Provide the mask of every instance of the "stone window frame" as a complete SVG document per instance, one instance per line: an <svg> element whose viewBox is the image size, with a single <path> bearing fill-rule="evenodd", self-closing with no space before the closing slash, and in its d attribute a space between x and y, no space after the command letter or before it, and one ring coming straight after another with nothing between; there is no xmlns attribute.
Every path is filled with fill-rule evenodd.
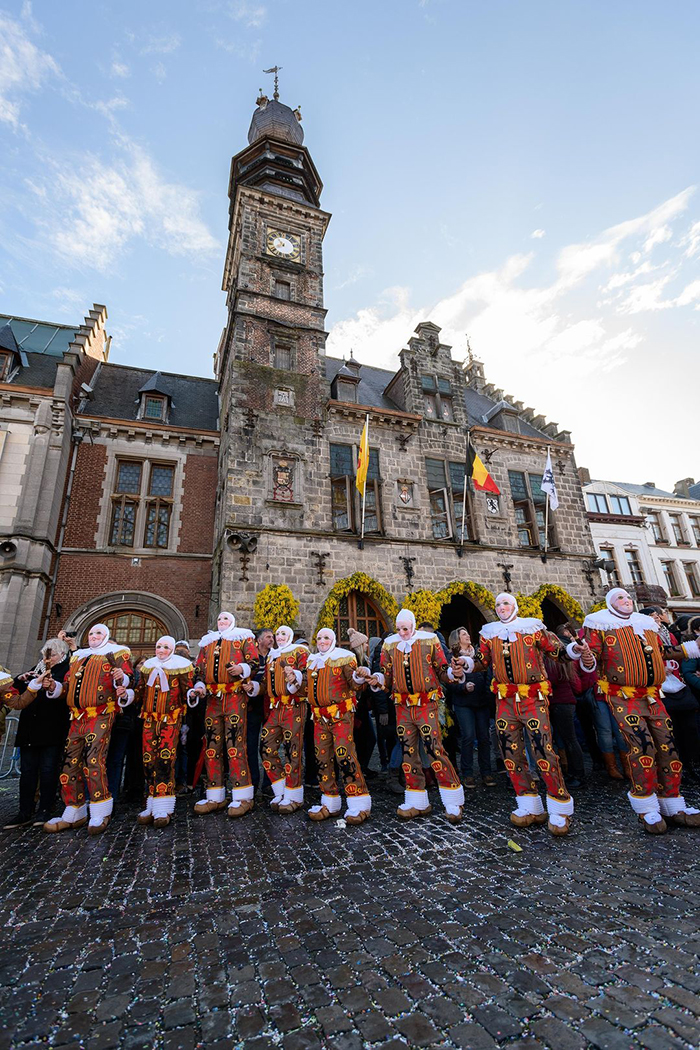
<svg viewBox="0 0 700 1050"><path fill-rule="evenodd" d="M638 548L632 545L628 545L624 550L626 567L633 585L641 585L646 582Z"/></svg>
<svg viewBox="0 0 700 1050"><path fill-rule="evenodd" d="M454 407L455 395L452 380L436 374L426 372L420 374L422 401L422 413L425 418L433 422L444 423L456 423ZM434 401L435 415L429 415L425 410L428 404L428 397ZM443 406L449 406L449 416L445 417L443 413ZM444 389L445 385L448 389Z"/></svg>
<svg viewBox="0 0 700 1050"><path fill-rule="evenodd" d="M297 366L299 337L296 332L285 328L271 327L270 332L270 366L279 371L291 373L295 372ZM277 352L289 351L289 364L278 364Z"/></svg>
<svg viewBox="0 0 700 1050"><path fill-rule="evenodd" d="M155 454L151 450L140 452L134 449L132 442L116 439L106 444L107 454L102 497L98 514L96 534L96 549L128 551L135 555L163 555L177 552L179 541L183 508L183 494L184 474L187 451L163 450L163 454ZM142 464L141 483L134 529L134 546L111 544L112 511L119 461L133 461ZM148 547L144 545L148 505L153 501L148 495L148 485L150 481L150 469L152 465L174 466L173 490L167 547Z"/></svg>
<svg viewBox="0 0 700 1050"><path fill-rule="evenodd" d="M660 563L665 584L668 588L668 596L671 598L683 598L684 594L680 586L674 560L662 560Z"/></svg>
<svg viewBox="0 0 700 1050"><path fill-rule="evenodd" d="M362 508L362 500L355 483L359 450L359 446L352 441L337 439L329 442L329 476L331 487L331 530L334 534L357 535L361 534ZM376 477L371 477L368 471L365 493L373 492L374 504L366 502L365 513L365 535L381 536L385 534L382 501L382 483L380 459L381 448L377 446L370 446L370 471L374 461L377 465ZM333 446L346 448L350 450L351 473L333 474L333 455L331 450ZM347 528L337 528L334 518L334 492L340 496L344 490L345 496L345 510L349 524ZM367 511L374 509L378 527L371 529L367 527ZM342 500L338 497L338 506L342 505Z"/></svg>
<svg viewBox="0 0 700 1050"><path fill-rule="evenodd" d="M305 459L298 453L289 451L283 448L274 447L264 450L264 465L265 499L268 504L275 507L298 508L304 506L305 467ZM286 459L294 461L296 469L296 479L294 489L295 500L291 501L276 500L273 495L274 487L274 463L275 459Z"/></svg>
<svg viewBox="0 0 700 1050"><path fill-rule="evenodd" d="M166 395L156 391L150 392L148 391L141 394L139 408L137 414L137 418L145 422L160 423L167 423L169 414L169 399ZM156 416L147 414L148 403L149 401L153 403L160 402L160 415Z"/></svg>
<svg viewBox="0 0 700 1050"><path fill-rule="evenodd" d="M464 496L464 462L444 456L432 455L425 457L425 464L429 510L434 541L461 542L462 512L462 504ZM476 539L474 499L468 483L466 489L466 508L464 540L474 542ZM428 461L443 464L445 485L431 487ZM443 518L449 531L447 536L436 535L435 528ZM438 511L440 497L444 500L445 511ZM455 485L455 478L462 477L462 487Z"/></svg>
<svg viewBox="0 0 700 1050"><path fill-rule="evenodd" d="M541 489L539 494L533 489L533 482L540 486L542 476L526 469L518 470L508 469L508 476L515 519L518 548L525 550L545 550L540 531L544 526L539 520L538 514L544 505L546 509L546 494L540 501ZM559 546L554 515L550 514L548 525L548 551L558 550ZM524 479L524 488L525 496L514 493L512 475L521 475ZM527 529L531 541L528 545L520 542L520 536ZM522 512L522 520L519 520L518 511Z"/></svg>
<svg viewBox="0 0 700 1050"><path fill-rule="evenodd" d="M700 578L698 574L698 563L694 561L682 560L683 570L686 578L686 582L692 598L696 598L700 597Z"/></svg>

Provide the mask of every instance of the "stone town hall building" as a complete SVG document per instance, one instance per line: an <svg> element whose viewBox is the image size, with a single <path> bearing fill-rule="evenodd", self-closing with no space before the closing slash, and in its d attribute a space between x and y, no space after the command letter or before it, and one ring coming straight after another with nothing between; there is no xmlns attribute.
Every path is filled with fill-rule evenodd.
<svg viewBox="0 0 700 1050"><path fill-rule="evenodd" d="M398 354L395 371L326 357L322 246L331 216L320 207L322 186L295 113L277 100L260 97L244 149L231 160L229 239L223 278L229 316L215 358L216 379L207 380L111 363L104 307L96 304L79 327L0 315L0 661L19 671L36 659L37 642L64 625L81 635L98 619L138 652L149 650L160 632L198 639L219 607L232 609L241 624L251 624L255 595L269 582L286 582L301 605L296 625L309 636L332 589L358 572L365 575L340 601L337 623L342 641L348 622L371 634L387 625L391 596L399 603L407 592L472 581L495 593L505 586L529 595L545 582L558 585L587 608L600 584L591 564L595 555L569 434L487 383L479 360L457 363L433 322L421 323ZM461 544L466 429L501 491L500 497L468 491ZM443 630L464 622L474 627L493 615L476 592L458 594L442 607ZM547 562L543 565L544 501L539 485L549 444L556 472L561 507L550 517ZM358 440L368 415L370 439L364 546L359 549L360 503L355 484ZM547 619L562 620L567 608L556 595L544 602Z"/></svg>

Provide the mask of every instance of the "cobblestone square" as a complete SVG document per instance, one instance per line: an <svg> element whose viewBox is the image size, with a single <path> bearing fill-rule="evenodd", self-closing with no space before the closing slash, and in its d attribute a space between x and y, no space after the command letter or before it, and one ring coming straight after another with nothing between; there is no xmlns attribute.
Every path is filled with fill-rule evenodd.
<svg viewBox="0 0 700 1050"><path fill-rule="evenodd" d="M401 823L394 816L395 800L375 781L372 820L356 828L308 821L303 813L277 817L261 806L243 820L193 816L191 798L179 799L174 824L162 831L135 825L136 807L119 807L106 834L89 839L84 829L51 837L34 828L2 833L2 950L0 1047L207 1048L359 1050L364 1047L550 1048L554 1050L673 1050L700 1045L700 997L697 832L676 827L660 838L645 836L630 813L624 790L596 775L589 789L578 794L575 824L569 837L554 841L545 828L517 830L507 822L512 798L504 786L470 793L461 826L447 824L436 793L432 817ZM1 816L12 813L17 782L4 782L0 795Z"/></svg>

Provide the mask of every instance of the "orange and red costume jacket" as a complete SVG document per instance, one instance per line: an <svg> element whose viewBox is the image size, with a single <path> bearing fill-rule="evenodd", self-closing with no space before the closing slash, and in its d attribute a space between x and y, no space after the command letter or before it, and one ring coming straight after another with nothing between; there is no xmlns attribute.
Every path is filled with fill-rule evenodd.
<svg viewBox="0 0 700 1050"><path fill-rule="evenodd" d="M544 662L545 654L555 658L561 653L563 648L557 637L542 628L524 633L516 632L513 640L503 639L497 636L480 638L479 655L475 658L474 671L484 671L491 667L493 672L491 690L500 697L548 695L551 689Z"/></svg>
<svg viewBox="0 0 700 1050"><path fill-rule="evenodd" d="M440 642L436 635L415 639L408 654L399 650L398 645L400 639L398 635L393 635L384 642L380 658L380 671L384 676L384 690L393 694L395 705L420 706L440 699L443 694L441 686L448 683L448 665Z"/></svg>
<svg viewBox="0 0 700 1050"><path fill-rule="evenodd" d="M250 666L250 678L255 675L259 666L260 658L255 639L251 636L233 640L221 639L212 642L201 648L196 663L196 680L204 682L208 695L223 695L239 692L244 678L230 678L227 668L229 663L237 664L246 663Z"/></svg>
<svg viewBox="0 0 700 1050"><path fill-rule="evenodd" d="M19 691L15 688L13 678L7 670L0 665L0 706L3 704L8 704L16 700L19 696Z"/></svg>
<svg viewBox="0 0 700 1050"><path fill-rule="evenodd" d="M598 686L604 695L624 696L631 700L646 697L653 703L657 698L666 676L666 671L662 644L658 632L652 629L644 630L643 637L635 633L633 626L622 626L613 628L584 628L584 635L598 663Z"/></svg>
<svg viewBox="0 0 700 1050"><path fill-rule="evenodd" d="M124 675L130 678L132 674L129 648L121 647L108 654L95 654L84 657L72 656L68 672L64 681L64 693L71 715L71 720L77 720L85 716L90 717L99 716L116 710L116 687L112 678L112 672L115 667L122 671Z"/></svg>
<svg viewBox="0 0 700 1050"><path fill-rule="evenodd" d="M307 696L315 720L335 721L346 713L354 711L356 706L356 693L363 685L354 681L353 675L357 668L357 661L355 656L347 651L340 651L344 654L328 659L323 666L313 669L306 667L299 692Z"/></svg>
<svg viewBox="0 0 700 1050"><path fill-rule="evenodd" d="M187 693L193 686L194 666L188 662L186 666L170 669L164 668L169 687L167 692L161 691L158 679L149 687L150 669L142 670L135 692L135 699L141 702L140 718L147 720L174 724L187 712Z"/></svg>
<svg viewBox="0 0 700 1050"><path fill-rule="evenodd" d="M285 666L302 673L302 685L304 680L303 675L309 655L309 651L304 645L299 645L273 659L268 658L265 668L264 683L264 692L271 709L281 704L285 705L300 703L306 699L306 692L299 687L296 692L290 694L284 672Z"/></svg>

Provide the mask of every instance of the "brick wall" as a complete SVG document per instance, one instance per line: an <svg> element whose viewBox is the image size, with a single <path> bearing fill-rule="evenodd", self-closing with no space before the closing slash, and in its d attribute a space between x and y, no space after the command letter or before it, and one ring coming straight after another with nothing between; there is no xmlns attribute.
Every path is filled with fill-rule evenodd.
<svg viewBox="0 0 700 1050"><path fill-rule="evenodd" d="M95 547L98 514L105 474L107 451L104 445L83 442L78 449L73 487L69 504L64 545L68 547Z"/></svg>
<svg viewBox="0 0 700 1050"><path fill-rule="evenodd" d="M202 553L210 555L213 548L214 520L218 474L216 453L208 456L188 454L184 470L181 522L178 551L185 553Z"/></svg>

